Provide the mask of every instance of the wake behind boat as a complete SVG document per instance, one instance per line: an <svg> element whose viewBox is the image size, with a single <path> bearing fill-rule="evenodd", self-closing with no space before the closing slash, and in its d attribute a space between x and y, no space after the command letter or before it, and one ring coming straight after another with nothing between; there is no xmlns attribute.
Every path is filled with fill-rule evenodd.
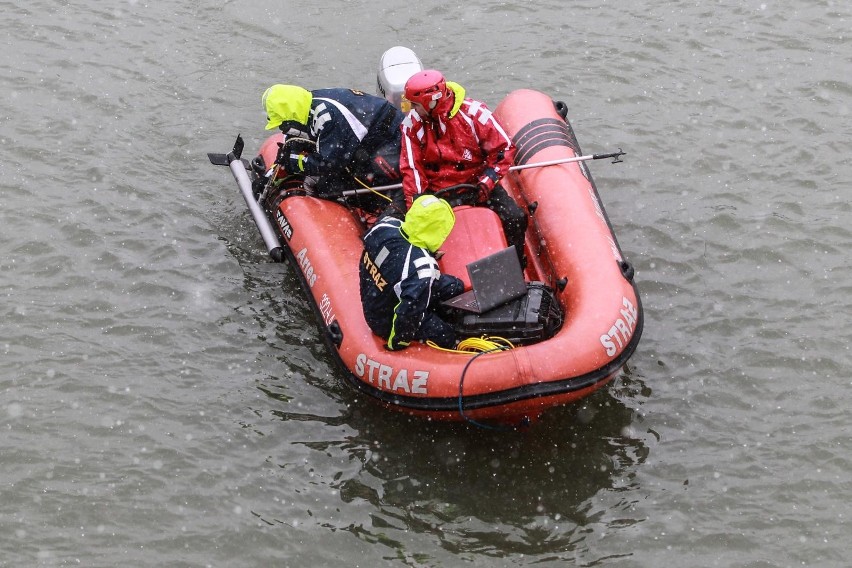
<svg viewBox="0 0 852 568"><path fill-rule="evenodd" d="M619 158L623 153L583 156L567 117L567 108L541 92L524 89L510 93L493 112L516 147L515 164L500 183L529 214L526 244L527 265L518 271L521 282L513 298L483 313L447 306L445 316L463 339L460 350L445 350L417 343L402 351L387 351L384 340L370 332L359 299L359 263L365 234L374 218L358 206L367 189L352 188L333 200L314 197L303 177L287 175L274 166L284 134L269 136L250 163L242 159L243 141L239 137L231 154L208 154L213 164L229 165L272 259L290 261L313 308L325 340L351 386L388 407L430 419L521 424L536 420L546 409L580 400L609 383L622 369L638 345L644 319L632 268L622 253L586 163L597 158ZM455 206L456 225L442 248L440 271L460 277L468 290L473 286L469 266L508 248L499 217L486 207ZM397 46L384 54L378 76L380 93L396 106L403 106L402 89L406 79L421 68L413 52ZM507 268L479 280L478 288L507 289ZM457 185L445 196L452 201L462 196L469 188Z"/></svg>

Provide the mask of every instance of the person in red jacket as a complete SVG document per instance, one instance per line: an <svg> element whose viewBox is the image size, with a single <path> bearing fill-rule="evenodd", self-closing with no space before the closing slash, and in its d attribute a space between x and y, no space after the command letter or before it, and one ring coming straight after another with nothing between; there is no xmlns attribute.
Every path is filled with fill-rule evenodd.
<svg viewBox="0 0 852 568"><path fill-rule="evenodd" d="M465 97L465 89L456 83L447 81L438 70L423 70L409 78L405 86L405 97L412 104L412 109L401 124L402 144L400 155L400 170L403 180L403 190L408 208L417 196L423 193L434 192L456 184L471 184L479 186L474 203L489 207L500 217L508 243L514 245L523 265L524 261L524 237L528 222L526 214L498 182L508 172L515 156L511 140L484 103Z"/></svg>

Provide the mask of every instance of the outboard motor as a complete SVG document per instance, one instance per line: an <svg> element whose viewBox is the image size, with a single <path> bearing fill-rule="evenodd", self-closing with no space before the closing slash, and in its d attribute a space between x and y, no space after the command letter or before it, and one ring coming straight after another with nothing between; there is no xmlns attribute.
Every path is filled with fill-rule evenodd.
<svg viewBox="0 0 852 568"><path fill-rule="evenodd" d="M381 57L380 66L377 77L377 94L383 97L403 112L408 113L411 107L409 102L404 97L404 86L408 79L423 68L421 61L411 49L400 46L396 46L387 50Z"/></svg>

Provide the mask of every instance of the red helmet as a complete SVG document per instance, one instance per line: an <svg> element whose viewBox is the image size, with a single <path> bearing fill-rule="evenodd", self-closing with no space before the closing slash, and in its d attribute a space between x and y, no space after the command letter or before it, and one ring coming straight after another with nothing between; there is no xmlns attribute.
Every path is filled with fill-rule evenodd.
<svg viewBox="0 0 852 568"><path fill-rule="evenodd" d="M434 70L424 70L418 72L407 80L404 91L406 99L413 103L417 103L421 105L429 111L433 110L437 104L439 99L447 95L447 88L445 79L441 72Z"/></svg>

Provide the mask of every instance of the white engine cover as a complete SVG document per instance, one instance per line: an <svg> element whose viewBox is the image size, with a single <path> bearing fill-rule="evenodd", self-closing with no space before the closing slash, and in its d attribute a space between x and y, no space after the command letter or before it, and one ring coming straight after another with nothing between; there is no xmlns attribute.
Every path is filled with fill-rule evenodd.
<svg viewBox="0 0 852 568"><path fill-rule="evenodd" d="M417 72L423 70L422 63L411 49L400 46L396 46L387 50L381 57L380 66L377 77L377 94L383 97L406 114L410 109L410 103L404 98L404 87L407 80Z"/></svg>

